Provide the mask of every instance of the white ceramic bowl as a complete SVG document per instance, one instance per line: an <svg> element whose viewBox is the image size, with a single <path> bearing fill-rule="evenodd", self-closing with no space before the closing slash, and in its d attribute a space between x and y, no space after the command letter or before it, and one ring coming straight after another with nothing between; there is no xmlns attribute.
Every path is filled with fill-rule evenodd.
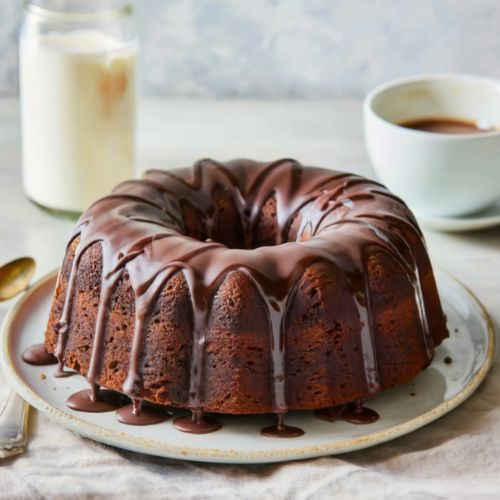
<svg viewBox="0 0 500 500"><path fill-rule="evenodd" d="M369 157L380 179L394 192L403 198L416 213L438 216L454 216L468 214L483 210L500 198L500 82L487 78L457 74L431 74L395 80L377 87L366 96L364 104L364 121L366 145ZM447 134L428 132L402 127L398 123L433 117L442 117L475 121L480 128L495 127L493 131L468 134Z"/></svg>

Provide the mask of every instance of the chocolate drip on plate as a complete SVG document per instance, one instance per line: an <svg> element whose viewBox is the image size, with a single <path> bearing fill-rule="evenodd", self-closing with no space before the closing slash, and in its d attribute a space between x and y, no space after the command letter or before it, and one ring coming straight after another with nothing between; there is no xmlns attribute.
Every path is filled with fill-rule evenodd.
<svg viewBox="0 0 500 500"><path fill-rule="evenodd" d="M365 407L362 401L358 400L358 401L344 405L340 405L329 408L315 410L314 415L319 419L331 422L341 419L354 424L367 424L375 422L379 419L379 415L375 410Z"/></svg>
<svg viewBox="0 0 500 500"><path fill-rule="evenodd" d="M77 374L78 373L74 371L70 371L63 369L62 370L58 367L54 374L54 377L59 378L67 378Z"/></svg>
<svg viewBox="0 0 500 500"><path fill-rule="evenodd" d="M102 389L97 392L95 400L91 389L86 389L77 392L70 396L67 401L67 406L71 409L76 411L96 413L115 411L123 405L123 396L114 391Z"/></svg>
<svg viewBox="0 0 500 500"><path fill-rule="evenodd" d="M305 432L301 429L297 427L289 426L284 424L284 413L276 413L277 422L276 425L265 427L261 430L261 435L266 437L285 438L293 438L302 436Z"/></svg>
<svg viewBox="0 0 500 500"><path fill-rule="evenodd" d="M22 359L27 363L33 365L48 365L57 364L57 359L53 354L48 352L44 344L36 344L31 346L24 351L22 355Z"/></svg>
<svg viewBox="0 0 500 500"><path fill-rule="evenodd" d="M181 416L174 419L174 426L179 430L187 433L202 434L210 433L218 430L222 427L222 423L217 419L211 416L206 415L199 411L195 411L190 415Z"/></svg>
<svg viewBox="0 0 500 500"><path fill-rule="evenodd" d="M343 409L342 414L342 419L348 422L355 424L367 424L375 422L379 419L379 415L375 410L365 407L362 403L362 401L357 401L354 403L350 403Z"/></svg>
<svg viewBox="0 0 500 500"><path fill-rule="evenodd" d="M116 410L116 416L118 421L124 424L131 425L137 425L141 426L146 425L151 425L163 422L171 418L171 414L163 409L143 405L143 402L139 400L133 400L133 402Z"/></svg>

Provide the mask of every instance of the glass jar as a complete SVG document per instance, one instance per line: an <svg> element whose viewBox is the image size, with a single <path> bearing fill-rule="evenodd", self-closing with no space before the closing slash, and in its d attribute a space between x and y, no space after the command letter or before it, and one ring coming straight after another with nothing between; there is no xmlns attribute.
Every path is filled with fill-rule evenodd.
<svg viewBox="0 0 500 500"><path fill-rule="evenodd" d="M20 34L20 86L22 125L23 184L26 195L39 206L61 213L79 214L96 199L110 192L116 184L133 176L135 159L136 73L138 46L137 34L130 4L111 0L32 0L25 3L25 15Z"/></svg>

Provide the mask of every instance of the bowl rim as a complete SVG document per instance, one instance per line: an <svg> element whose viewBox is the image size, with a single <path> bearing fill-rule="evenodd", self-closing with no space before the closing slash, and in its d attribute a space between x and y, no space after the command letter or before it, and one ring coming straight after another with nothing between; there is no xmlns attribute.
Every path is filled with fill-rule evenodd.
<svg viewBox="0 0 500 500"><path fill-rule="evenodd" d="M480 141L486 139L500 137L500 129L478 133L451 134L445 133L438 133L408 128L388 120L380 116L373 108L373 102L379 95L386 91L411 84L436 81L443 81L447 80L452 81L473 82L493 85L496 86L500 96L500 80L491 77L462 73L444 73L425 73L402 77L390 80L375 87L367 93L363 101L363 112L365 119L365 130L366 128L366 118L369 116L374 119L378 123L404 134L410 134L434 140L445 141L460 141L467 140Z"/></svg>

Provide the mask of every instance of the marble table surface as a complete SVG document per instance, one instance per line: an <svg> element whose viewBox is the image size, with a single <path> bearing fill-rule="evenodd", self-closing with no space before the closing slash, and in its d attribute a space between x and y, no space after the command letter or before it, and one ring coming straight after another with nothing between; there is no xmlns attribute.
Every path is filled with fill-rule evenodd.
<svg viewBox="0 0 500 500"><path fill-rule="evenodd" d="M500 369L497 364L476 394L458 409L425 428L392 442L365 451L284 465L250 466L225 466L164 460L115 450L81 438L49 422L45 417L34 412L31 417L31 443L26 455L5 461L0 468L0 498L89 498L100 497L132 498L146 495L150 498L254 498L315 498L319 496L387 498L499 497L500 492ZM363 144L361 105L358 101L275 102L269 101L142 100L138 132L138 170L152 167L169 168L186 165L203 156L221 160L240 157L270 160L285 156L295 158L306 164L329 166L375 177L367 159ZM2 99L0 106L0 263L25 254L37 259L36 279L59 265L73 223L50 216L34 206L24 197L21 184L18 101ZM480 232L452 234L424 231L433 263L456 276L471 288L489 311L497 328L500 322L500 227Z"/></svg>

